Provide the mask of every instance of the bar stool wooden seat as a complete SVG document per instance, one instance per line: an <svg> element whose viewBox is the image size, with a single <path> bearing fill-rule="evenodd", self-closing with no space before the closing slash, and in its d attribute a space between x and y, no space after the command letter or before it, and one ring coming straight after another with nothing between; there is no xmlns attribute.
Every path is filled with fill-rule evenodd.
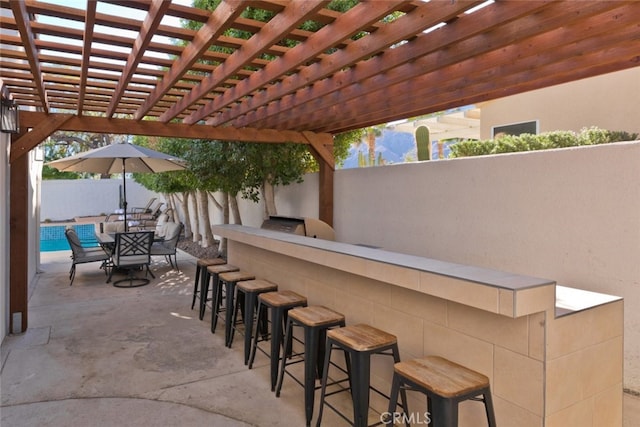
<svg viewBox="0 0 640 427"><path fill-rule="evenodd" d="M237 322L238 311L242 310L242 314L244 327L244 364L247 365L249 360L255 312L257 311L258 299L258 295L267 292L277 291L278 287L276 283L261 279L250 280L238 282L236 286L235 303L235 307L231 324L232 328L229 340L228 347L231 347L236 329Z"/></svg>
<svg viewBox="0 0 640 427"><path fill-rule="evenodd" d="M288 311L293 308L307 305L307 298L292 291L286 290L284 291L262 293L258 297L258 304L257 315L258 319L262 318L264 311L269 309L271 320L270 347L270 351L269 355L270 359L271 391L274 391L278 374L279 356L279 351L283 341L283 324L287 318ZM252 368L259 342L266 339L261 337L258 328L260 322L256 322L255 328L253 332L253 336L248 368ZM284 354L286 355L288 351L285 347Z"/></svg>
<svg viewBox="0 0 640 427"><path fill-rule="evenodd" d="M362 427L368 426L369 392L372 390L384 397L390 397L379 390L370 386L370 364L372 355L383 355L392 356L395 363L400 363L400 359L396 336L366 324L357 324L327 331L327 349L324 362L319 412L317 422L317 427L321 425L323 411L325 404L353 426ZM350 387L327 393L326 392L331 355L334 348L343 350L350 361ZM353 405L353 420L350 420L334 406L326 400L327 396L351 390ZM400 391L404 408L406 402L404 389Z"/></svg>
<svg viewBox="0 0 640 427"><path fill-rule="evenodd" d="M484 375L436 355L394 364L394 375L388 413L394 414L399 390L412 390L426 394L429 407L428 408L433 425L440 427L458 427L458 403L467 400L476 400L484 403L489 427L495 427L496 423L490 389L489 379ZM409 413L405 405L405 413Z"/></svg>
<svg viewBox="0 0 640 427"><path fill-rule="evenodd" d="M194 281L193 295L191 309L193 309L195 305L196 299L206 299L207 295L201 296L203 295L200 288L205 281L207 267L213 265L217 265L226 264L226 261L222 258L199 258L196 263L196 271ZM199 318L202 320L202 317Z"/></svg>
<svg viewBox="0 0 640 427"><path fill-rule="evenodd" d="M220 284L217 291L218 295L220 292L220 288L224 285L225 295L225 315L224 319L225 323L225 345L230 348L230 339L232 328L232 323L234 304L235 288L237 283L241 281L251 280L256 279L254 275L245 271L239 270L237 271L224 272L219 274L219 280ZM218 300L218 306L220 305Z"/></svg>
<svg viewBox="0 0 640 427"><path fill-rule="evenodd" d="M324 361L324 346L326 339L326 331L332 328L345 326L345 316L323 306L308 306L289 309L284 340L286 346L293 338L293 327L302 327L304 332L304 359L293 360L285 355L280 359L279 375L276 390L276 396L279 397L285 373L289 375L305 389L305 404L306 426L310 425L313 413L316 378L322 378L322 365ZM304 383L299 380L285 369L290 365L304 361Z"/></svg>
<svg viewBox="0 0 640 427"><path fill-rule="evenodd" d="M219 280L219 276L221 273L237 271L240 269L239 268L230 264L224 264L220 265L215 265L207 267L207 278L203 285L203 292L208 295L209 286L212 290L212 307L211 328L211 332L215 333L218 316L221 310L221 306L223 297L222 292L222 286ZM201 301L201 311L200 315L202 320L205 313L207 299Z"/></svg>

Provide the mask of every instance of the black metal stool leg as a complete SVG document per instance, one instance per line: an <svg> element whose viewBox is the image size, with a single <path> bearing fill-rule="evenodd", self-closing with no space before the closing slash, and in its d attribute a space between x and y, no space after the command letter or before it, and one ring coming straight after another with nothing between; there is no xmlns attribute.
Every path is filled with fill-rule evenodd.
<svg viewBox="0 0 640 427"><path fill-rule="evenodd" d="M333 343L331 340L327 340L327 347L324 360L323 369L323 374L321 384L320 403L318 417L316 423L316 427L320 427L322 419L323 413L326 394L326 387L328 379L328 373L330 360L333 347Z"/></svg>
<svg viewBox="0 0 640 427"><path fill-rule="evenodd" d="M211 275L203 273L201 283L200 301L200 305L199 320L203 320L206 308L206 304L208 297L209 287L209 283L211 279ZM205 271L206 273L206 269L202 269ZM203 278L206 277L206 281L205 278Z"/></svg>
<svg viewBox="0 0 640 427"><path fill-rule="evenodd" d="M487 417L489 427L496 427L495 413L494 411L491 393L488 388L483 394L483 398L485 406L485 410Z"/></svg>
<svg viewBox="0 0 640 427"><path fill-rule="evenodd" d="M191 309L193 310L199 291L198 286L200 281L200 277L201 271L202 269L200 265L197 265L196 270L194 283L193 294Z"/></svg>
<svg viewBox="0 0 640 427"><path fill-rule="evenodd" d="M214 287L212 291L213 295L212 300L212 307L211 328L211 332L215 333L216 328L219 315L222 303L223 296L222 294L223 288L218 279L218 274L213 274Z"/></svg>
<svg viewBox="0 0 640 427"><path fill-rule="evenodd" d="M397 401L400 388L404 386L401 383L401 378L398 374L394 373L392 383L392 385L387 414L389 418L385 420L383 420L384 424L389 424L393 425L396 420L395 413L397 406ZM405 405L404 411L406 415L408 412L408 408Z"/></svg>
<svg viewBox="0 0 640 427"><path fill-rule="evenodd" d="M271 364L271 391L274 391L276 386L278 369L279 356L283 338L282 336L283 312L280 308L271 308L272 316L272 324L270 360ZM283 351L283 357L286 357L286 347Z"/></svg>
<svg viewBox="0 0 640 427"><path fill-rule="evenodd" d="M354 406L353 408L354 416L354 426L359 427L367 427L368 423L369 392L370 378L370 354L365 352L351 352L353 369L351 374L353 379L352 397Z"/></svg>
<svg viewBox="0 0 640 427"><path fill-rule="evenodd" d="M319 328L315 327L304 327L305 350L304 377L305 399L305 407L306 423L307 427L310 426L311 419L313 414L315 391L315 383L317 371L317 364L320 334Z"/></svg>
<svg viewBox="0 0 640 427"><path fill-rule="evenodd" d="M257 301L257 297L254 292L250 292L245 294L245 314L243 318L245 326L244 347L244 364L247 366L250 355L251 344L253 327L254 317L254 313ZM255 319L257 324L261 321L257 318Z"/></svg>
<svg viewBox="0 0 640 427"><path fill-rule="evenodd" d="M248 364L248 368L252 370L253 363L255 359L256 352L258 343L260 336L259 331L260 325L260 321L256 321L255 330L252 336L252 342ZM266 306L259 301L257 311L257 315L259 319L266 314Z"/></svg>

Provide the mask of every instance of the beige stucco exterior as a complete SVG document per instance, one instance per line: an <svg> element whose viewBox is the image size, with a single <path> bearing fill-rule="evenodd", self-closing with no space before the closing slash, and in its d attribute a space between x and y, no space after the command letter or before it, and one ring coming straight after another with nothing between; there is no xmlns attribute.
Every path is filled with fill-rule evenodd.
<svg viewBox="0 0 640 427"><path fill-rule="evenodd" d="M558 130L568 130L579 131L585 127L597 126L602 129L640 133L640 66L627 70L572 82L544 89L536 90L479 104L481 111L481 139L491 139L491 127L509 124L537 120L540 133Z"/></svg>

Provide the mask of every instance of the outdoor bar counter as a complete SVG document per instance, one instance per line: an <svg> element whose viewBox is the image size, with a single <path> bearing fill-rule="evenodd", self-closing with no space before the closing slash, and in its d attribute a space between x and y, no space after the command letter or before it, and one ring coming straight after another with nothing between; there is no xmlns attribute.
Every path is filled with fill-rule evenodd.
<svg viewBox="0 0 640 427"><path fill-rule="evenodd" d="M326 306L344 314L348 324L367 323L397 336L402 360L433 354L442 356L489 376L498 425L502 427L553 427L622 426L623 372L623 302L621 298L556 285L554 281L393 252L359 245L317 239L269 230L236 225L217 225L213 233L228 239L227 257L228 262L261 278L277 282L280 290L289 289L306 296L310 304ZM384 390L391 388L392 364L389 358L373 358L372 363L372 384ZM464 402L460 408L460 426L476 426L485 419L483 405L476 402ZM410 401L411 412L424 412L424 399ZM372 405L379 410L384 411L388 403L372 394Z"/></svg>

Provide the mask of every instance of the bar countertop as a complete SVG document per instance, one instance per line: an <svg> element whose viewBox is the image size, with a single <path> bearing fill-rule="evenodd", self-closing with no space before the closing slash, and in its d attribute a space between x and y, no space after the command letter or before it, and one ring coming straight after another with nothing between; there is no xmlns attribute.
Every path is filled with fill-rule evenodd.
<svg viewBox="0 0 640 427"><path fill-rule="evenodd" d="M479 267L453 263L353 244L318 239L270 230L238 225L215 225L214 233L234 241L258 247L318 264L433 295L511 317L516 317L542 311L555 309L555 281Z"/></svg>

